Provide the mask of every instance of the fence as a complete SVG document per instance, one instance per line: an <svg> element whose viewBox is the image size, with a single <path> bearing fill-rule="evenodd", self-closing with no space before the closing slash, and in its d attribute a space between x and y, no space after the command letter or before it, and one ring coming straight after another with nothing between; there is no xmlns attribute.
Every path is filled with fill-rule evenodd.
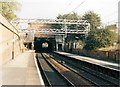
<svg viewBox="0 0 120 87"><path fill-rule="evenodd" d="M79 49L72 49L72 51L71 52L75 54L81 55L94 58L106 60L111 60L112 61L119 62L120 60L119 55L120 57L120 53L119 50L115 51L98 51L100 50L96 51L91 51Z"/></svg>

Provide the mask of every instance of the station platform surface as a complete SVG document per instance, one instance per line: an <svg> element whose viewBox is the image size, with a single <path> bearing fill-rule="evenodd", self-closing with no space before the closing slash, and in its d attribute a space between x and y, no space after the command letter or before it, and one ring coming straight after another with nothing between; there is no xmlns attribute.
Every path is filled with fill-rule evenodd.
<svg viewBox="0 0 120 87"><path fill-rule="evenodd" d="M16 57L12 60L11 60L7 63L3 65L2 66L2 85L44 85L44 83L42 79L41 75L38 71L37 63L35 58L35 54L34 51L30 50L28 51L27 51L23 53L22 53Z"/></svg>
<svg viewBox="0 0 120 87"><path fill-rule="evenodd" d="M71 58L74 58L79 60L88 62L98 65L110 68L115 70L119 70L120 72L120 64L118 63L114 63L102 60L99 60L94 58L86 57L74 54L70 53L63 52L57 51L55 51L56 53L67 56Z"/></svg>

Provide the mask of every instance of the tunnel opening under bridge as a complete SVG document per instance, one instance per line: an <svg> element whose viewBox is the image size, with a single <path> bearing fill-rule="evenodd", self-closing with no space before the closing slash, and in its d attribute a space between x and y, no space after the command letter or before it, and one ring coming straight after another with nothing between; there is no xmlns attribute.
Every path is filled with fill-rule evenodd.
<svg viewBox="0 0 120 87"><path fill-rule="evenodd" d="M50 39L46 38L35 38L34 43L34 49L36 53L47 53L52 52L56 49L55 44L56 43L54 38L48 38Z"/></svg>

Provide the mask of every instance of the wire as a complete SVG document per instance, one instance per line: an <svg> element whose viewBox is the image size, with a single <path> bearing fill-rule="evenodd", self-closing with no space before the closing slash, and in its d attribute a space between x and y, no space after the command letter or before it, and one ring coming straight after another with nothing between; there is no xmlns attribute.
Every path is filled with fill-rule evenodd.
<svg viewBox="0 0 120 87"><path fill-rule="evenodd" d="M77 6L76 7L74 10L71 11L73 12L83 4L84 4L86 0L85 0L82 2Z"/></svg>
<svg viewBox="0 0 120 87"><path fill-rule="evenodd" d="M66 8L70 6L72 4L73 0L66 6ZM65 10L66 10L66 9L65 8Z"/></svg>
<svg viewBox="0 0 120 87"><path fill-rule="evenodd" d="M105 20L113 16L113 15L117 15L118 13L119 12L115 11L114 12L104 17L104 21Z"/></svg>
<svg viewBox="0 0 120 87"><path fill-rule="evenodd" d="M65 8L65 10L64 8L62 12L61 10L61 13L65 13L66 9L67 8L72 4L73 0L71 0ZM60 14L59 12L58 14Z"/></svg>
<svg viewBox="0 0 120 87"><path fill-rule="evenodd" d="M83 4L86 3L84 2L88 0L85 0L82 2L78 5L77 5L75 9L68 13L72 13L70 12L76 13L74 11L78 8ZM68 5L68 6L71 5L72 2L71 1ZM68 16L67 14L66 19Z"/></svg>
<svg viewBox="0 0 120 87"><path fill-rule="evenodd" d="M112 16L116 14L117 12L118 14L118 10L115 11L110 13L106 15L105 15L104 19L107 19ZM110 7L108 11L109 13L109 10L112 11L110 10L116 6L117 8L118 6L118 1L117 1L113 4L114 5Z"/></svg>

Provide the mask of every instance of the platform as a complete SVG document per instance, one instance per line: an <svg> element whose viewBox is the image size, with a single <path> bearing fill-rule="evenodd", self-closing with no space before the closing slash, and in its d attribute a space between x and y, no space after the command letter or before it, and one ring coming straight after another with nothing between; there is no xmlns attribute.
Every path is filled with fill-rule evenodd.
<svg viewBox="0 0 120 87"><path fill-rule="evenodd" d="M11 60L7 63L2 66L2 85L44 85L44 83L42 79L41 75L38 70L38 67L36 66L37 64L36 65L36 60L34 56L35 56L35 55L34 51L30 50L31 51L27 51L23 53L22 53L15 58L16 59Z"/></svg>
<svg viewBox="0 0 120 87"><path fill-rule="evenodd" d="M79 60L88 62L98 65L106 67L113 69L118 70L120 69L120 64L116 63L108 62L109 61L100 60L88 57L86 57L74 54L70 53L63 52L55 51L56 53L61 54L67 56L71 58L74 58Z"/></svg>

